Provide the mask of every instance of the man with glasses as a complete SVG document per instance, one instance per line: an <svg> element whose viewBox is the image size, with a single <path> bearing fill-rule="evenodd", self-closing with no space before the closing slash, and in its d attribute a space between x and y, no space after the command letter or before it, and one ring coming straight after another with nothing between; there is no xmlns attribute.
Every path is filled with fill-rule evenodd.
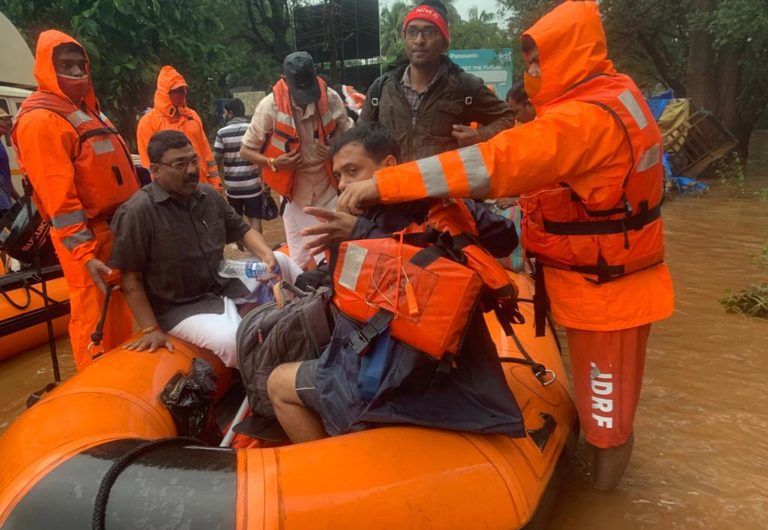
<svg viewBox="0 0 768 530"><path fill-rule="evenodd" d="M82 46L70 36L55 30L41 32L37 45L34 72L39 89L23 102L12 137L20 165L34 190L34 199L42 214L51 224L51 238L68 285L71 310L69 332L75 364L80 371L93 360L88 345L101 315L107 278L114 281L111 269L106 265L112 245L113 236L109 228L109 220L119 206L140 188L126 144L107 117L101 112L91 80L89 60ZM121 294L117 292L112 296L105 323L102 345L107 352L128 338L132 331L130 312Z"/></svg>
<svg viewBox="0 0 768 530"><path fill-rule="evenodd" d="M111 224L116 237L110 264L122 271L121 287L142 334L140 338L128 345L128 349L154 351L159 348L173 349L169 334L212 351L229 367L237 367L235 336L240 317L234 301L248 294L248 289L237 279L222 278L218 272L225 244L237 241L275 271L278 261L261 234L248 226L220 194L210 185L201 183L200 159L188 138L178 131L166 130L152 135L147 148L153 180L119 209ZM280 270L291 271L287 256L280 255Z"/></svg>
<svg viewBox="0 0 768 530"><path fill-rule="evenodd" d="M510 109L491 92L480 78L465 72L445 55L450 42L446 7L438 0L425 0L411 10L405 18L403 27L404 49L408 62L386 73L371 85L358 124L380 121L396 138L401 145L403 161L410 161L487 140L514 124L514 116ZM469 125L474 121L479 125L476 129Z"/></svg>

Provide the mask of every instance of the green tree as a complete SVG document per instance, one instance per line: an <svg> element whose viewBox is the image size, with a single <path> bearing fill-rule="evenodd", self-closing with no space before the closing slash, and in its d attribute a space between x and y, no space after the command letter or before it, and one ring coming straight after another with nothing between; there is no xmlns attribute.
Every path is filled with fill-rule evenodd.
<svg viewBox="0 0 768 530"><path fill-rule="evenodd" d="M739 142L738 149L746 160L750 136L768 104L768 0L603 0L600 4L604 19L610 55L620 69L633 76L644 88L653 89L657 83L672 88L678 97L690 97L695 104L714 113L735 136ZM560 2L553 0L499 0L499 4L508 10L511 30L515 38L537 18Z"/></svg>
<svg viewBox="0 0 768 530"><path fill-rule="evenodd" d="M211 117L212 100L221 92L218 81L226 50L221 38L223 28L212 0L177 0L170 2L155 0L63 0L56 2L45 0L1 0L0 7L23 33L33 48L40 31L54 27L70 34L81 42L89 54L93 79L103 110L114 119L121 133L133 144L135 137L137 111L152 104L157 72L163 64L171 64L183 74L190 86L190 104L199 110L204 119Z"/></svg>

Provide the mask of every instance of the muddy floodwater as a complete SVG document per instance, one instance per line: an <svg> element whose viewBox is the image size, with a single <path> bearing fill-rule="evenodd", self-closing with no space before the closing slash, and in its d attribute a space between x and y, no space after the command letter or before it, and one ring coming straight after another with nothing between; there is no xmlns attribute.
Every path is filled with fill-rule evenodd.
<svg viewBox="0 0 768 530"><path fill-rule="evenodd" d="M756 134L745 184L710 182L712 190L702 198L672 197L665 204L667 258L675 283L677 309L673 317L652 327L643 390L637 417L635 451L631 464L617 492L600 494L589 488L584 454L580 447L558 496L549 526L553 530L648 529L768 529L768 321L725 313L717 299L754 283L768 282L768 265L758 258L768 240L768 203L754 193L768 188L768 133ZM0 433L23 410L26 397L52 380L48 349L44 346L0 363ZM75 373L67 339L58 341L63 377ZM282 239L280 222L271 222L264 231L272 244Z"/></svg>

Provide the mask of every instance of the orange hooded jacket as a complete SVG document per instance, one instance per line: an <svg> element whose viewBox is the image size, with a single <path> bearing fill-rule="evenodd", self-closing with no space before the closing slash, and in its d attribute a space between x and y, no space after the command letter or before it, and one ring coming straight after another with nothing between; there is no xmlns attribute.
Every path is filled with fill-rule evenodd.
<svg viewBox="0 0 768 530"><path fill-rule="evenodd" d="M178 108L174 107L171 101L169 93L174 88L189 87L182 75L174 67L166 65L161 68L157 80L157 86L154 98L154 108L140 119L137 130L137 144L141 162L144 167L149 168L150 162L147 148L150 138L156 133L162 130L176 130L182 132L188 137L200 160L200 176L202 181L207 182L216 188L221 190L221 184L217 165L207 138L199 115L185 104Z"/></svg>
<svg viewBox="0 0 768 530"><path fill-rule="evenodd" d="M546 195L566 185L587 204L606 204L619 195L627 175L634 171L632 150L623 126L605 108L586 102L589 93L570 98L572 91L600 75L608 79L618 78L612 62L608 59L605 36L596 3L588 1L569 1L561 4L525 32L538 46L541 71L541 89L531 99L537 111L537 118L532 122L504 131L488 142L377 172L376 179L383 203L401 202L430 197L500 197L526 194L546 202ZM631 328L668 317L673 312L674 300L671 278L665 264L661 263L605 283L589 282L582 273L547 266L546 285L555 319L564 326L578 329L604 331ZM595 239L590 243L599 245L601 236L587 236Z"/></svg>
<svg viewBox="0 0 768 530"><path fill-rule="evenodd" d="M39 89L25 101L13 132L13 141L18 153L20 165L34 188L36 202L44 216L52 222L52 234L71 254L72 259L83 264L96 256L97 240L88 223L94 220L107 220L123 202L140 188L127 147L109 120L100 111L92 83L80 107L71 101L60 89L53 63L54 48L63 44L75 44L85 50L76 40L56 30L42 32L37 43L34 72ZM86 53L86 70L90 77L90 67Z"/></svg>

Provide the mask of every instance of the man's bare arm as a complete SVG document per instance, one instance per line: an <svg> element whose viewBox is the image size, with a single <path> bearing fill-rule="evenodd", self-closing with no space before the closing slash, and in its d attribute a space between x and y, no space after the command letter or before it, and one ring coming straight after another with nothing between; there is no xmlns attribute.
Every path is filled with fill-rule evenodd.
<svg viewBox="0 0 768 530"><path fill-rule="evenodd" d="M135 319L143 333L139 339L126 345L126 349L136 351L148 350L152 353L159 348L164 347L173 352L173 346L169 336L159 328L156 317L151 307L143 285L143 274L136 272L123 272L121 278L121 288Z"/></svg>

